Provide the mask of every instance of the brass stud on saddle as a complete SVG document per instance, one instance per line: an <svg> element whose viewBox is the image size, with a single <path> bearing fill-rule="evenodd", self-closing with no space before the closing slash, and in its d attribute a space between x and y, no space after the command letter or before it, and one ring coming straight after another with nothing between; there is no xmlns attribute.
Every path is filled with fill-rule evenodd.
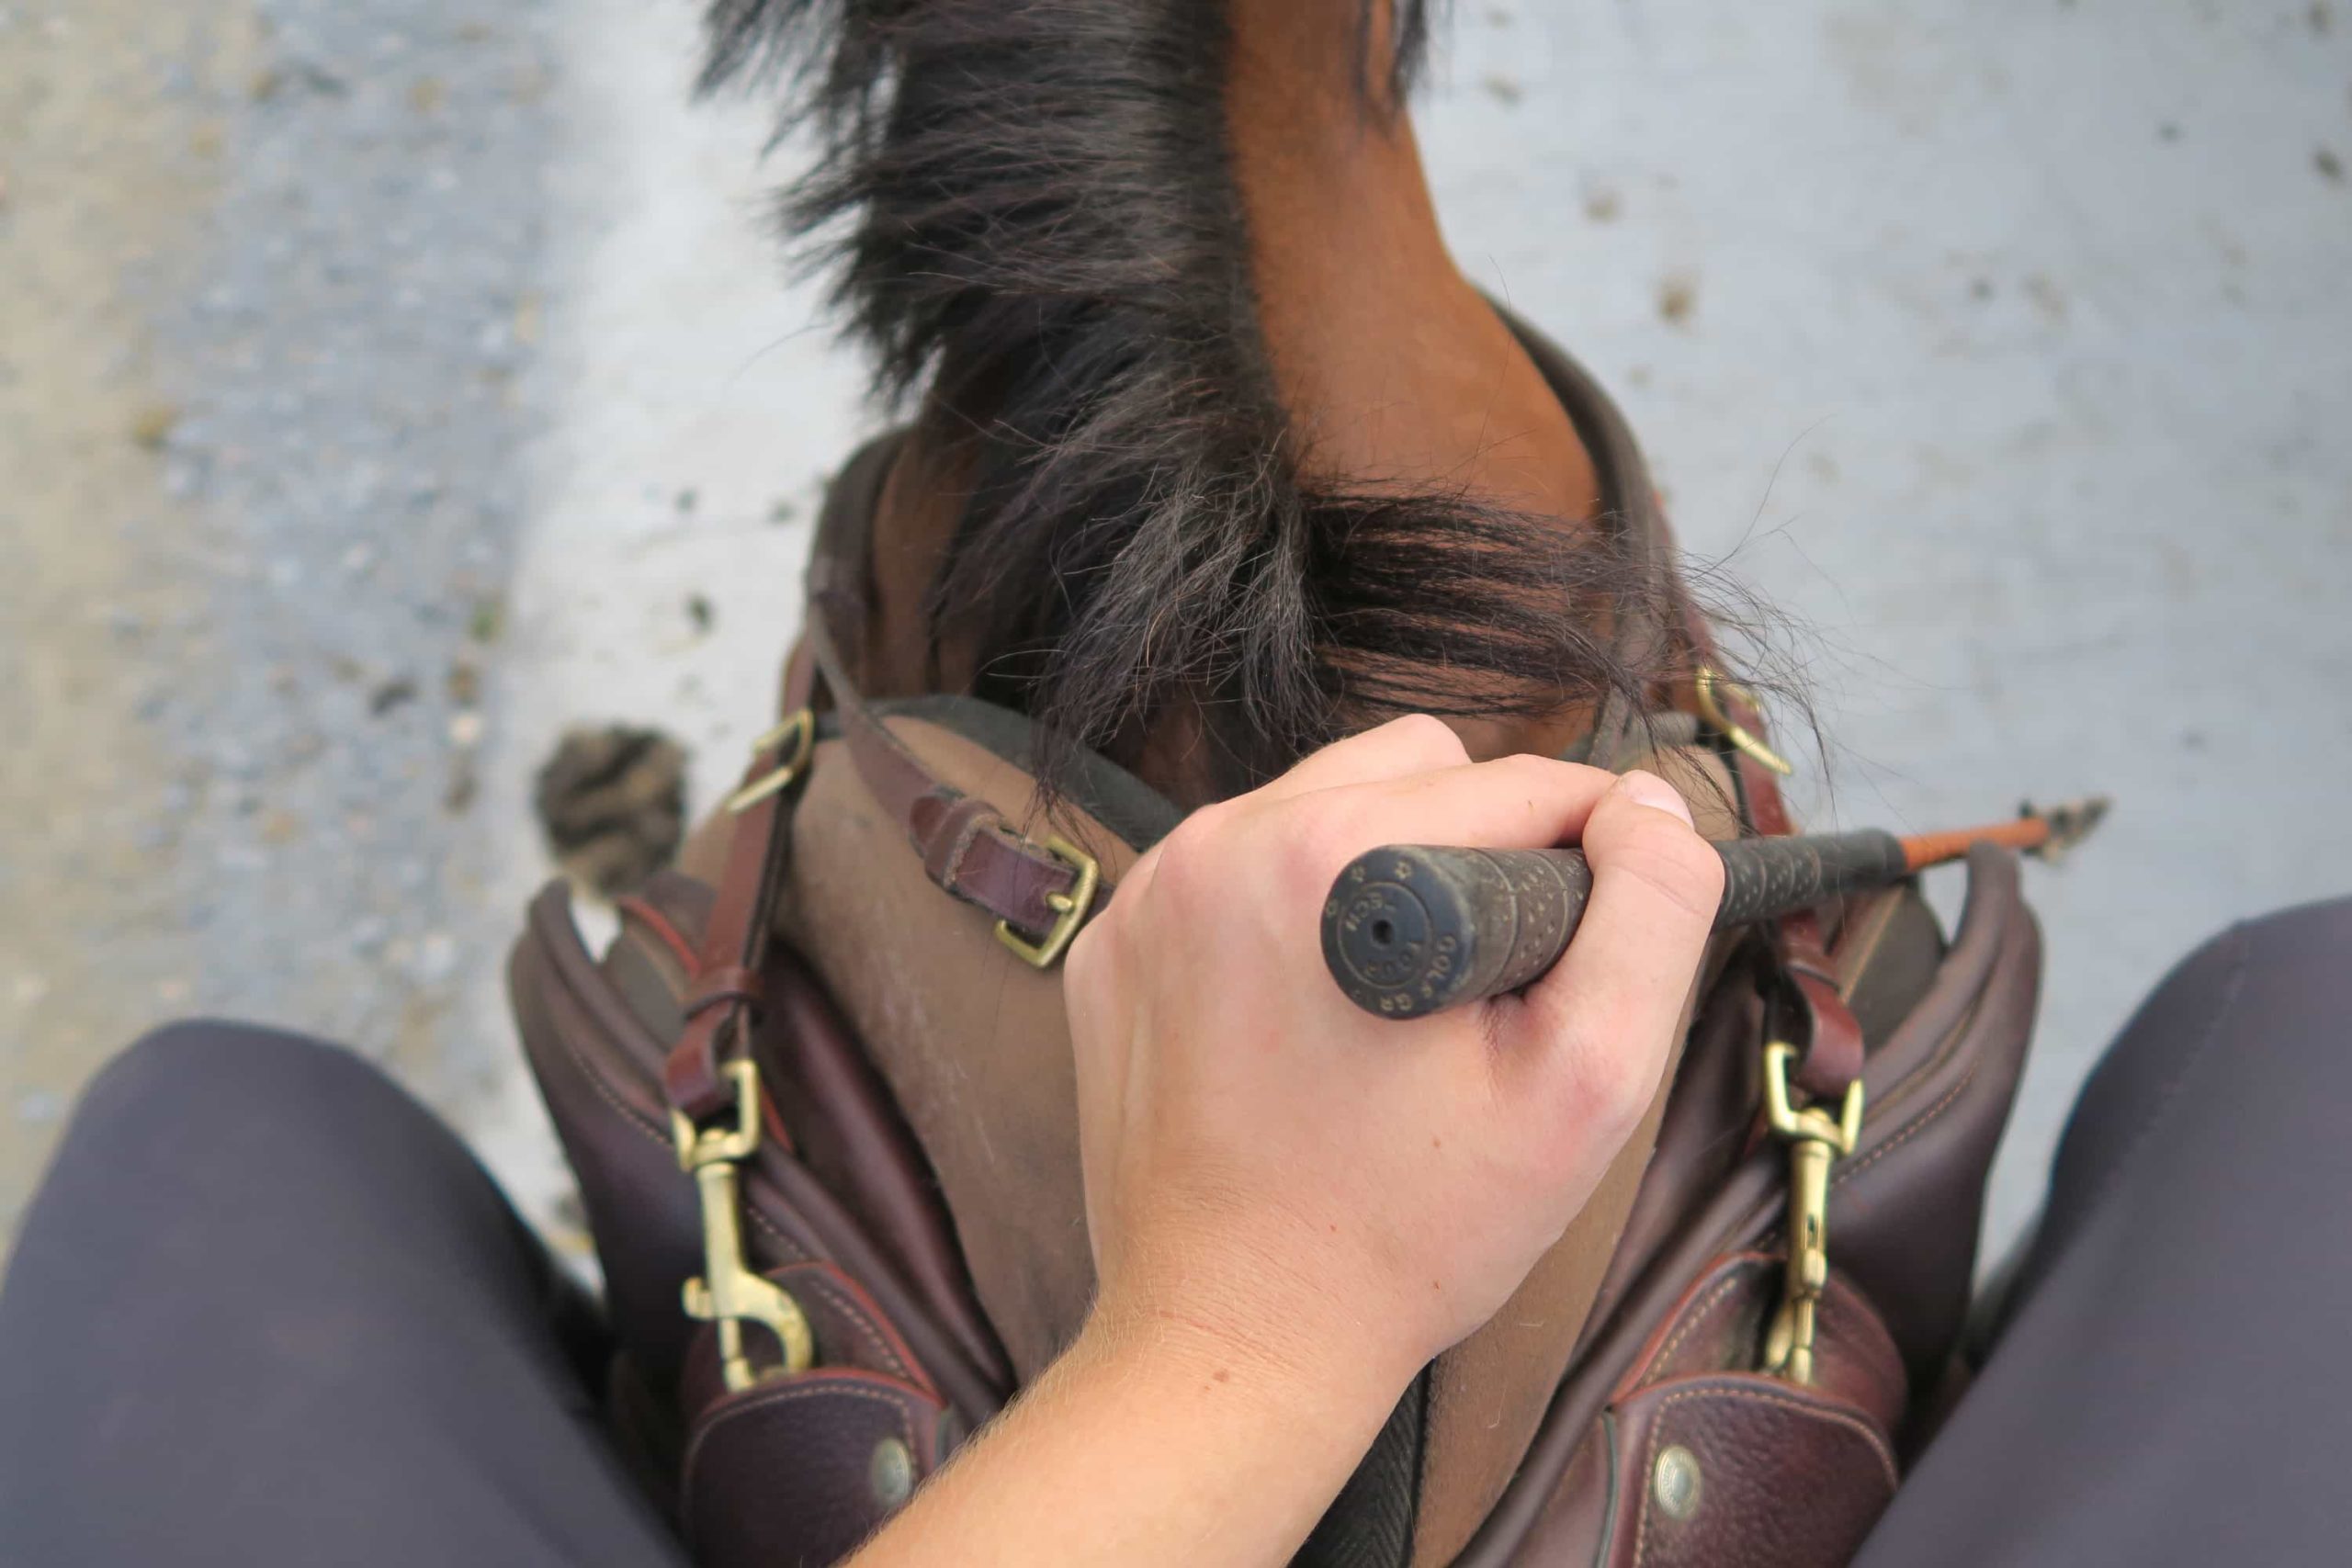
<svg viewBox="0 0 2352 1568"><path fill-rule="evenodd" d="M869 1460L868 1473L869 1489L876 1502L887 1509L894 1509L903 1505L912 1494L915 1482L913 1457L906 1442L897 1437L885 1437L876 1446Z"/></svg>
<svg viewBox="0 0 2352 1568"><path fill-rule="evenodd" d="M1698 1512L1702 1494L1702 1473L1699 1461L1690 1449L1678 1443L1661 1449L1653 1465L1651 1482L1652 1495L1661 1512L1678 1523L1690 1521Z"/></svg>

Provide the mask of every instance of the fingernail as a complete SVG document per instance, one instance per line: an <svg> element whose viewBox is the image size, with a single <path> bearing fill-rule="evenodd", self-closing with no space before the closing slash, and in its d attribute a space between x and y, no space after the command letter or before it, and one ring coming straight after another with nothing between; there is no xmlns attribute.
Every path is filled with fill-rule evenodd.
<svg viewBox="0 0 2352 1568"><path fill-rule="evenodd" d="M1646 772L1636 770L1623 775L1617 786L1628 799L1637 804L1672 815L1688 826L1693 821L1690 807L1679 793L1659 777Z"/></svg>

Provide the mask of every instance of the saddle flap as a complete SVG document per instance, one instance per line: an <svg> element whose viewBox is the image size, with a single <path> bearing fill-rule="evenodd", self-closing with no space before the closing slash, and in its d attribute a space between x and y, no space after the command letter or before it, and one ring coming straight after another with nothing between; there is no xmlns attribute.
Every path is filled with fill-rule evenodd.
<svg viewBox="0 0 2352 1568"><path fill-rule="evenodd" d="M1035 1378L1079 1330L1094 1290L1077 1142L1074 1067L1058 972L1036 969L1001 942L985 912L940 894L895 819L862 784L841 740L820 742L794 818L790 879L778 907L782 935L808 956L888 1086L898 1108L931 1162L978 1298L1022 1382ZM1008 810L1034 796L1033 778L984 744L933 720L899 716L883 721L941 780ZM1072 799L1058 806L1050 829L1097 860L1104 881L1114 884L1140 852ZM1015 825L1033 838L1049 830L1032 816Z"/></svg>
<svg viewBox="0 0 2352 1568"><path fill-rule="evenodd" d="M510 962L510 992L533 1071L577 1178L601 1265L616 1340L653 1391L673 1391L687 1380L695 1322L680 1306L684 1282L705 1270L703 1218L694 1179L683 1171L659 1080L663 1056L695 984L694 947L711 892L690 878L665 874L622 905L622 929L600 962L588 954L560 883L541 892ZM822 1270L808 1282L829 1299L850 1292L899 1355L908 1382L941 1389L970 1420L982 1420L1002 1402L1010 1372L972 1295L922 1156L816 981L788 950L774 948L762 979L769 1001L750 1045L764 1078L759 1117L769 1132L745 1169L741 1200L750 1260L757 1269ZM839 1334L820 1350L853 1351L867 1338ZM823 1327L826 1302L799 1303Z"/></svg>
<svg viewBox="0 0 2352 1568"><path fill-rule="evenodd" d="M1822 1354L1813 1394L1846 1394L1888 1434L1918 1442L1917 1418L1896 1424L1861 1389L1886 1386L1914 1412L1944 1377L1960 1345L1985 1173L2022 1068L2039 974L2040 938L2020 897L2015 856L1983 847L1970 855L1970 894L1957 934L1925 987L1883 1040L1874 1041L1865 1075L1870 1110L1856 1148L1832 1173L1826 1231L1832 1285L1821 1306ZM1736 1158L1710 1186L1690 1188L1686 1205L1611 1292L1515 1475L1472 1540L1453 1561L1461 1568L1555 1561L1553 1542L1605 1539L1615 1493L1596 1481L1589 1449L1615 1419L1609 1407L1658 1364L1659 1325L1685 1317L1694 1285L1741 1255L1780 1257L1788 1168L1779 1148L1738 1142ZM1864 1339L1878 1348L1848 1370L1866 1375L1852 1382L1838 1368Z"/></svg>
<svg viewBox="0 0 2352 1568"><path fill-rule="evenodd" d="M1752 1252L1730 1255L1690 1284L1675 1310L1656 1330L1562 1480L1563 1500L1516 1555L1521 1562L1599 1563L1616 1568L1707 1568L1728 1562L1769 1568L1815 1568L1849 1560L1893 1495L1899 1476L1891 1437L1907 1404L1905 1371L1885 1329L1847 1280L1833 1272L1825 1293L1816 1375L1802 1388L1755 1371L1781 1292L1781 1258Z"/></svg>

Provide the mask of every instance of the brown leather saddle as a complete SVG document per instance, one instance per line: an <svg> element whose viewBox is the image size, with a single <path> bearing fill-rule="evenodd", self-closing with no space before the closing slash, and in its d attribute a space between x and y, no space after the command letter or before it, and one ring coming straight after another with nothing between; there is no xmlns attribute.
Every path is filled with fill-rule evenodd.
<svg viewBox="0 0 2352 1568"><path fill-rule="evenodd" d="M584 949L560 884L535 901L510 972L524 1043L577 1175L606 1280L616 1427L704 1562L829 1562L848 1551L1075 1334L1091 1293L1058 953L1136 856L1181 818L1167 798L1103 757L1082 758L1050 812L1037 807L1024 717L964 695L867 700L854 665L872 599L865 532L900 437L885 436L852 458L827 499L811 570L808 626L787 674L786 718L760 742L716 887L671 873L620 905L621 932L601 958ZM1956 1379L1986 1171L2020 1072L2039 975L2039 940L2006 852L1975 852L1960 929L1949 939L1908 885L1721 940L1702 979L1678 1070L1586 1212L1498 1317L1422 1373L1300 1557L1313 1564L1844 1562L1883 1507ZM1712 836L1790 832L1758 716L1736 688L1710 679L1703 623L1628 615L1619 637L1686 638L1691 682L1603 707L1584 753L1601 766L1649 766L1688 787ZM1610 400L1565 354L1514 322L1594 452L1611 539L1671 585L1672 553L1638 449Z"/></svg>

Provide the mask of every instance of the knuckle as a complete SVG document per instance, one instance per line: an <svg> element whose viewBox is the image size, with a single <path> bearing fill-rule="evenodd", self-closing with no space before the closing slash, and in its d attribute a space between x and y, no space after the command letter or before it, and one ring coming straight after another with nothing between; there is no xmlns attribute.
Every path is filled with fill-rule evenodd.
<svg viewBox="0 0 2352 1568"><path fill-rule="evenodd" d="M1343 804L1329 801L1317 811L1286 813L1277 828L1280 863L1283 878L1290 890L1320 897L1345 864L1369 847L1359 813Z"/></svg>
<svg viewBox="0 0 2352 1568"><path fill-rule="evenodd" d="M1101 1013L1109 985L1108 971L1112 964L1105 953L1107 939L1102 934L1108 921L1097 920L1081 931L1065 958L1063 979L1064 1004L1073 1030L1082 1033L1084 1024Z"/></svg>
<svg viewBox="0 0 2352 1568"><path fill-rule="evenodd" d="M1091 997L1098 990L1112 962L1109 950L1114 939L1113 932L1124 919L1115 901L1094 919L1087 922L1071 943L1065 960L1065 990L1072 997Z"/></svg>
<svg viewBox="0 0 2352 1568"><path fill-rule="evenodd" d="M1181 912L1196 903L1202 894L1221 877L1220 866L1229 858L1232 826L1231 815L1214 806L1189 816L1173 829L1160 846L1151 886Z"/></svg>
<svg viewBox="0 0 2352 1568"><path fill-rule="evenodd" d="M1396 740L1399 750L1421 767L1441 767L1467 762L1468 755L1463 741L1451 727L1430 714L1416 712L1400 716L1381 727L1383 733Z"/></svg>
<svg viewBox="0 0 2352 1568"><path fill-rule="evenodd" d="M1289 801L1243 809L1229 802L1208 807L1185 819L1161 845L1152 886L1165 897L1170 919L1205 919L1211 911L1227 919L1235 908L1289 908L1302 897L1320 898L1339 869L1351 854L1350 831L1357 815L1346 806L1327 801L1309 810Z"/></svg>
<svg viewBox="0 0 2352 1568"><path fill-rule="evenodd" d="M1163 841L1168 851L1183 851L1214 842L1230 832L1236 814L1236 803L1232 800L1220 800L1197 807L1182 818Z"/></svg>
<svg viewBox="0 0 2352 1568"><path fill-rule="evenodd" d="M1528 1021L1543 1042L1545 1090L1540 1097L1554 1136L1566 1147L1587 1150L1603 1143L1612 1149L1631 1134L1651 1107L1669 1045L1655 1028L1642 1028L1629 1007L1588 997L1552 999Z"/></svg>
<svg viewBox="0 0 2352 1568"><path fill-rule="evenodd" d="M1537 801L1559 795L1578 773L1599 773L1603 771L1531 753L1512 753L1481 764L1481 772L1499 785L1529 795L1531 807Z"/></svg>

